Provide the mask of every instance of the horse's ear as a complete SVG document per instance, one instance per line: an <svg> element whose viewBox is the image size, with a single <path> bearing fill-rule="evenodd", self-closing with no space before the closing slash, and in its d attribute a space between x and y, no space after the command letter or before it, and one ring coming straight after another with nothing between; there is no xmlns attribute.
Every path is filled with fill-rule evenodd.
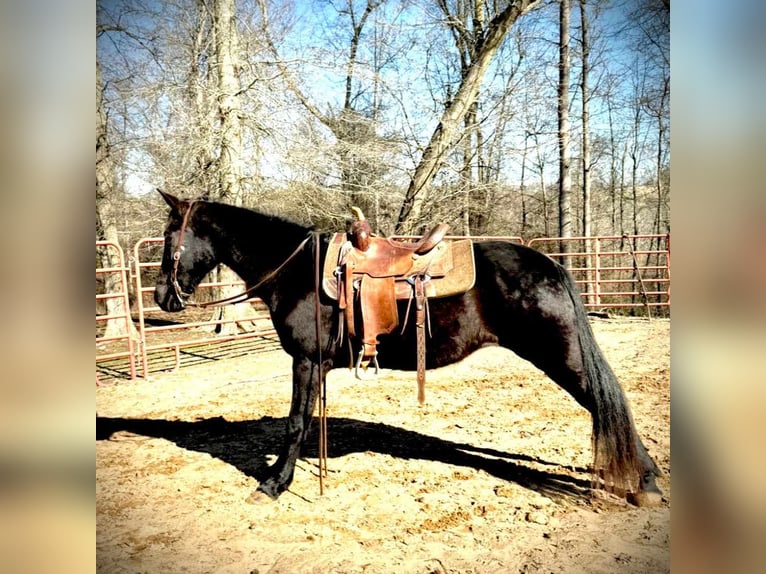
<svg viewBox="0 0 766 574"><path fill-rule="evenodd" d="M176 197L157 188L157 190L166 202L172 209L181 212L181 207L183 202Z"/></svg>

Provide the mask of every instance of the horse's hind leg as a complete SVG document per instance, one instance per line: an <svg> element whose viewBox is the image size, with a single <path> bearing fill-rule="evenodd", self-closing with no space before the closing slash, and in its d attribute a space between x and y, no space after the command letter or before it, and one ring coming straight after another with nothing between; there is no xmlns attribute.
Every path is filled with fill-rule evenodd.
<svg viewBox="0 0 766 574"><path fill-rule="evenodd" d="M288 488L293 480L295 465L306 437L309 431L313 413L317 400L320 382L330 369L326 365L322 370L320 378L320 366L306 358L293 358L293 383L292 400L283 447L278 459L268 471L268 476L259 485L258 490L275 499Z"/></svg>
<svg viewBox="0 0 766 574"><path fill-rule="evenodd" d="M593 373L583 368L582 352L578 340L565 341L562 355L551 354L532 362L545 371L550 378L569 393L582 406L593 416L594 449L603 451L594 453L594 466L613 474L619 490L624 489L628 500L638 506L653 506L659 504L662 494L656 483L656 479L661 473L655 462L649 454L636 429L622 388L603 358L602 368L608 369L607 373ZM599 348L589 350L602 355ZM601 377L601 381L593 381L597 377Z"/></svg>
<svg viewBox="0 0 766 574"><path fill-rule="evenodd" d="M539 293L527 292L536 301L507 321L508 326L500 336L500 343L533 363L570 394L591 413L593 420L594 469L603 477L606 485L616 492L624 492L630 501L640 506L657 505L662 497L655 480L660 473L637 433L624 392L597 344L579 299L574 297L565 277L560 285L537 286Z"/></svg>

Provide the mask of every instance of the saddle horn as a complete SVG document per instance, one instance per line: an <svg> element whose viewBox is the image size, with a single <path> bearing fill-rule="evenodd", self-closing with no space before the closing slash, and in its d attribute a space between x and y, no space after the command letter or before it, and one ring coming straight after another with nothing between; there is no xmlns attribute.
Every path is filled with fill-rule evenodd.
<svg viewBox="0 0 766 574"><path fill-rule="evenodd" d="M350 209L351 211L354 215L357 221L365 221L366 219L362 211L359 207L353 206Z"/></svg>
<svg viewBox="0 0 766 574"><path fill-rule="evenodd" d="M367 251L370 245L372 232L369 222L366 219L361 209L353 205L350 209L355 216L356 220L351 223L350 229L348 235L353 246L361 251Z"/></svg>

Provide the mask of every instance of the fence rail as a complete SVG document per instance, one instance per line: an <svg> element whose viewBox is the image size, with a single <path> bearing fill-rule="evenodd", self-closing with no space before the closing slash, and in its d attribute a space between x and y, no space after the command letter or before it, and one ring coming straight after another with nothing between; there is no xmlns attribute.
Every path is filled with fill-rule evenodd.
<svg viewBox="0 0 766 574"><path fill-rule="evenodd" d="M539 250L568 268L580 290L586 308L593 309L624 308L644 308L647 315L651 316L651 308L670 308L670 234L646 234L642 235L603 236L562 238L538 238L530 240L527 245ZM609 290L603 290L603 286L609 286Z"/></svg>
<svg viewBox="0 0 766 574"><path fill-rule="evenodd" d="M162 255L163 238L143 238L133 248L130 265L126 265L122 249L116 244L102 241L96 242L97 256L96 363L127 358L130 377L135 379L138 369L144 378L153 370L180 367L186 358L194 358L198 348L215 343L261 339L275 340L275 332L263 303L256 299L236 305L252 308L253 316L246 319L249 329L242 332L236 329L228 334L216 334L226 326L242 320L217 318L212 311L187 310L171 316L161 311L153 301L154 286ZM530 239L527 245L566 265L580 290L584 305L589 309L626 309L634 313L641 310L649 317L654 313L668 313L670 305L670 235L636 235ZM194 293L200 301L215 297L214 290L221 287L244 289L243 281L219 281L213 274L206 277ZM447 236L448 240L470 238L475 241L503 240L524 244L523 238L512 236ZM110 321L118 323L128 335L108 335L105 328ZM135 323L138 334L137 342L128 334ZM130 297L132 297L135 321L131 315ZM395 239L414 239L407 235Z"/></svg>

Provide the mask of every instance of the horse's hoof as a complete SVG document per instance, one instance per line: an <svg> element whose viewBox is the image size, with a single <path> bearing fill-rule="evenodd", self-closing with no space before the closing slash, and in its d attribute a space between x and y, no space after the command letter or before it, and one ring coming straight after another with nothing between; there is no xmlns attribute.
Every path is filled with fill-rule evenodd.
<svg viewBox="0 0 766 574"><path fill-rule="evenodd" d="M638 507L647 508L660 506L662 502L662 494L657 491L641 491L637 493L629 493L627 497L628 502Z"/></svg>
<svg viewBox="0 0 766 574"><path fill-rule="evenodd" d="M257 492L262 494L274 501L278 499L280 495L285 489L279 487L275 480L269 478L261 482L257 488Z"/></svg>
<svg viewBox="0 0 766 574"><path fill-rule="evenodd" d="M270 503L272 503L275 499L264 492L260 490L256 489L245 499L246 503L254 505L264 505Z"/></svg>
<svg viewBox="0 0 766 574"><path fill-rule="evenodd" d="M628 493L627 498L628 502L638 507L656 507L662 505L662 493L656 483L656 478L659 474L659 469L655 466L653 470L644 473L638 486L638 492L634 493Z"/></svg>

